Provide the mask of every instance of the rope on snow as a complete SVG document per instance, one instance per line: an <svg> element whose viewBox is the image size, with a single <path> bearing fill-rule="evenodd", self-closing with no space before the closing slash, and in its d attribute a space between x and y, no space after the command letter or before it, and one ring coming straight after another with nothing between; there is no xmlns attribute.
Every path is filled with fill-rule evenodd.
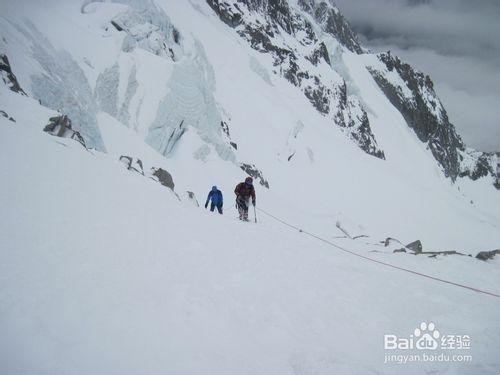
<svg viewBox="0 0 500 375"><path fill-rule="evenodd" d="M344 248L332 242L312 233L302 229L283 220L269 213L262 209L257 208L257 210L288 227L307 235L340 250L360 258L388 267L396 269L415 275L436 281L452 285L479 293L480 293L495 297L500 298L500 295L495 293L483 290L451 281L443 279L401 267L385 262L374 259Z"/></svg>

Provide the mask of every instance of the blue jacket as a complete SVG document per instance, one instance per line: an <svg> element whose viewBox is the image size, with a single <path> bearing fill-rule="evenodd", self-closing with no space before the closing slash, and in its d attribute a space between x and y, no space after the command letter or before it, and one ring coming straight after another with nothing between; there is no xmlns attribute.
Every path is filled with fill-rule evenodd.
<svg viewBox="0 0 500 375"><path fill-rule="evenodd" d="M223 196L221 191L216 188L218 187L214 186L213 186L207 197L206 204L207 205L211 199L212 204L216 206L222 206L223 204Z"/></svg>

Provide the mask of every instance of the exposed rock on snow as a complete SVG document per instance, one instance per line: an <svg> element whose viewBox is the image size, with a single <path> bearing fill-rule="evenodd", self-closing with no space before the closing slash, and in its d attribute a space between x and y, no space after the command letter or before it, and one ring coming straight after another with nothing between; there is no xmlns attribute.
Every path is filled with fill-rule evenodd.
<svg viewBox="0 0 500 375"><path fill-rule="evenodd" d="M413 255L427 255L433 259L439 255L460 255L464 256L465 254L452 250L453 251L423 251L423 247L420 239L415 241L408 244L402 248L397 248L393 250L393 253L410 253ZM388 238L383 242L385 247L401 244L399 240L392 238Z"/></svg>
<svg viewBox="0 0 500 375"><path fill-rule="evenodd" d="M144 175L143 163L140 159L122 155L119 159L121 162L127 166L127 169L141 174Z"/></svg>
<svg viewBox="0 0 500 375"><path fill-rule="evenodd" d="M269 189L269 185L268 181L264 178L262 172L258 169L257 169L255 165L245 164L244 163L240 165L241 169L247 173L248 175L257 180L258 180L261 185Z"/></svg>
<svg viewBox="0 0 500 375"><path fill-rule="evenodd" d="M199 207L200 206L198 201L194 192L190 191L186 191L186 193L187 199L197 207Z"/></svg>
<svg viewBox="0 0 500 375"><path fill-rule="evenodd" d="M79 142L82 146L86 148L85 140L78 131L73 130L71 120L65 115L61 115L63 116L51 117L49 120L49 124L45 126L44 131L54 136L73 139Z"/></svg>
<svg viewBox="0 0 500 375"><path fill-rule="evenodd" d="M8 115L5 111L1 110L0 111L0 115L8 119L8 120L12 122L16 122L14 118Z"/></svg>
<svg viewBox="0 0 500 375"><path fill-rule="evenodd" d="M237 143L233 142L231 139L231 137L228 123L225 121L221 121L221 127L223 134L226 138L227 142L231 145L230 146L236 150L237 150Z"/></svg>
<svg viewBox="0 0 500 375"><path fill-rule="evenodd" d="M500 254L500 249L498 250L491 251L487 251L479 252L476 256L476 258L481 260L486 261L494 258L496 256L494 255Z"/></svg>
<svg viewBox="0 0 500 375"><path fill-rule="evenodd" d="M406 250L403 248L399 249L397 249L393 250L393 253L406 253Z"/></svg>
<svg viewBox="0 0 500 375"><path fill-rule="evenodd" d="M297 151L297 147L299 136L303 130L305 126L301 121L297 121L294 127L290 130L286 144L283 151L280 154L285 157L287 161L291 161L295 155Z"/></svg>
<svg viewBox="0 0 500 375"><path fill-rule="evenodd" d="M11 90L22 95L26 95L26 94L18 82L17 78L13 72L9 61L7 55L3 54L0 54L0 75L3 81L7 86Z"/></svg>
<svg viewBox="0 0 500 375"><path fill-rule="evenodd" d="M439 251L435 252L422 252L415 255L425 254L423 255L429 255L430 258L436 258L438 254L439 255L457 255L466 256L466 254L455 251Z"/></svg>
<svg viewBox="0 0 500 375"><path fill-rule="evenodd" d="M173 191L175 186L172 176L169 172L161 168L152 168L152 174L160 184L169 188Z"/></svg>
<svg viewBox="0 0 500 375"><path fill-rule="evenodd" d="M416 240L416 241L410 243L405 246L406 248L415 253L421 253L423 249L423 248L422 244L420 240Z"/></svg>

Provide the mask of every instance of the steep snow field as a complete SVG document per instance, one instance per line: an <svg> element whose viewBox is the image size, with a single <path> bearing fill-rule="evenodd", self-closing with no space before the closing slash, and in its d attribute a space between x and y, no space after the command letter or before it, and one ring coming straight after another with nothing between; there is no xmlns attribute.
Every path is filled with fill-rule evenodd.
<svg viewBox="0 0 500 375"><path fill-rule="evenodd" d="M498 299L425 279L355 258L262 216L258 224L237 222L228 202L225 216L209 213L185 201L180 203L170 190L149 179L129 171L113 157L85 150L76 142L46 135L35 124L50 113L35 112L37 105L24 104L31 114L15 124L0 117L2 193L0 197L0 251L0 366L3 374L135 374L139 373L212 374L319 374L410 373L496 373L500 368L496 354L500 327L496 322L500 307ZM423 320L434 321L442 332L471 335L473 364L436 364L384 365L383 334L407 334ZM498 289L500 274L498 260L486 263L466 257L433 260L415 257L396 257L381 250L369 256L438 276L491 290ZM362 241L336 240L352 250L367 251Z"/></svg>

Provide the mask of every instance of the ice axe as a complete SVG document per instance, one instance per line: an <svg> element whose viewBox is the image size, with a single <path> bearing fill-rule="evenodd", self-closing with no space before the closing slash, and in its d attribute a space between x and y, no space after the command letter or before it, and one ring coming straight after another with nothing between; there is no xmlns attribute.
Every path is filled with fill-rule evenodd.
<svg viewBox="0 0 500 375"><path fill-rule="evenodd" d="M254 210L254 215L255 223L257 223L256 208L255 204L253 204Z"/></svg>

